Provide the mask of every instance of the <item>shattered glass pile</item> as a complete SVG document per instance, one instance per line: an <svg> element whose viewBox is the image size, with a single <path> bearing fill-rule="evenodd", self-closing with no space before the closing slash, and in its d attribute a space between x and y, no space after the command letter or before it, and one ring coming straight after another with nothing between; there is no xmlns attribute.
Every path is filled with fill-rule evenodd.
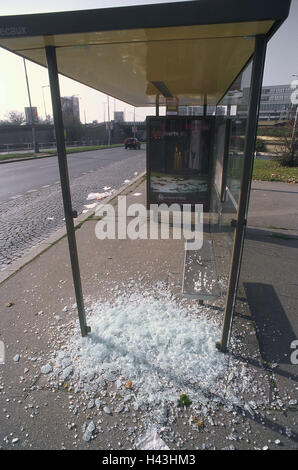
<svg viewBox="0 0 298 470"><path fill-rule="evenodd" d="M236 406L251 412L250 405L245 402L244 396L247 389L253 390L253 380L245 363L221 353L216 349L215 344L220 335L220 325L209 315L197 315L197 307L177 302L167 291L138 292L118 295L113 303L96 303L92 306L88 321L92 332L85 338L81 337L78 328L63 350L56 351L53 360L53 372L51 380L68 381L75 393L82 394L90 400L90 408L95 405L100 408L100 393L108 384L116 389L111 410L117 413L128 410L128 403L135 410L145 411L151 422L165 424L167 420L169 408L177 408L180 395L186 394L194 411L198 405L204 408L203 413L208 415L208 410L223 406L229 410ZM256 390L259 399L261 394Z"/></svg>

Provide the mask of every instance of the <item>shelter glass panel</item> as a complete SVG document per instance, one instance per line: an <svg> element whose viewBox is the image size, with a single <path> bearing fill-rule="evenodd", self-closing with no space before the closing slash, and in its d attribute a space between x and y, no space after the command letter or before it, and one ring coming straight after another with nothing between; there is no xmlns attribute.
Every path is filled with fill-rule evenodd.
<svg viewBox="0 0 298 470"><path fill-rule="evenodd" d="M210 202L210 225L217 264L217 273L223 292L226 292L230 268L234 234L234 222L237 218L238 203L241 185L243 166L250 90L252 66L251 60L232 85L218 105L216 114L212 156L213 162L213 171Z"/></svg>

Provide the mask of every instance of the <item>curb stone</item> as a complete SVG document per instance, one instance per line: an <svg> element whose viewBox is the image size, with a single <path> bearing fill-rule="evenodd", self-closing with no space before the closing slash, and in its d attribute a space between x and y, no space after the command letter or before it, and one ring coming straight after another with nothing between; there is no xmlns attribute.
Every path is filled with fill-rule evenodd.
<svg viewBox="0 0 298 470"><path fill-rule="evenodd" d="M0 160L0 164L13 163L23 161L31 160L35 160L45 158L53 157L57 157L57 154L43 154L43 155L27 157L15 158L3 160Z"/></svg>

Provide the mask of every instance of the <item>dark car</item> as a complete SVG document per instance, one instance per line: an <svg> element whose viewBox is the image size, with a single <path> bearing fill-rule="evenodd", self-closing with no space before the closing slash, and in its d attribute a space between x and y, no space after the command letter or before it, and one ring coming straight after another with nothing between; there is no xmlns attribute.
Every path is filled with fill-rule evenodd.
<svg viewBox="0 0 298 470"><path fill-rule="evenodd" d="M139 140L135 138L126 138L124 142L125 149L130 148L136 149L140 149L141 148L141 144Z"/></svg>

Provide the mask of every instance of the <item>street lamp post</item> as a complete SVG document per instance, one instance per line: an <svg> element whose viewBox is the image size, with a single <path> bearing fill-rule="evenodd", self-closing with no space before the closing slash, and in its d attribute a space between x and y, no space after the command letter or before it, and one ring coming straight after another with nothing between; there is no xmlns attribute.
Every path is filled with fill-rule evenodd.
<svg viewBox="0 0 298 470"><path fill-rule="evenodd" d="M46 86L42 86L43 103L44 105L45 119L47 122L47 114L45 101L44 92L44 88L51 86L49 85L44 85Z"/></svg>
<svg viewBox="0 0 298 470"><path fill-rule="evenodd" d="M291 159L294 160L295 144L295 138L297 122L298 108L297 102L296 104L296 110L294 122L291 139L291 149L290 151ZM295 77L298 77L298 74L294 74L291 76Z"/></svg>
<svg viewBox="0 0 298 470"><path fill-rule="evenodd" d="M26 81L28 97L30 110L31 117L32 135L32 144L33 150L34 152L38 152L37 143L36 145L35 127L34 122L33 111L31 101L30 91L28 78L26 65L25 58L23 60L25 72Z"/></svg>
<svg viewBox="0 0 298 470"><path fill-rule="evenodd" d="M108 113L108 146L110 146L111 142L111 129L110 114L109 97L109 95L107 95L107 99Z"/></svg>
<svg viewBox="0 0 298 470"><path fill-rule="evenodd" d="M294 159L295 145L295 138L297 122L298 108L298 106L296 106L296 110L294 122L292 133L291 140L291 158Z"/></svg>

